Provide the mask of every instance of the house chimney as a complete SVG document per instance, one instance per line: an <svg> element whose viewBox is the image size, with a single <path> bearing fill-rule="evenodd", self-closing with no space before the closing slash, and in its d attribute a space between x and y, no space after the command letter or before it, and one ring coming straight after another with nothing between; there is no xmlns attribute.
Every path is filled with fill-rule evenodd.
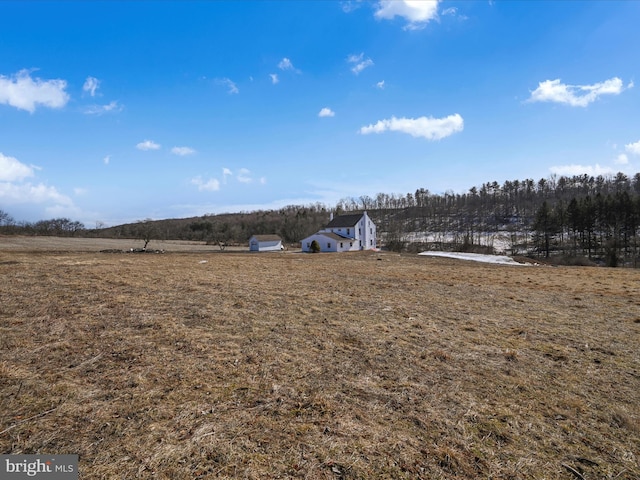
<svg viewBox="0 0 640 480"><path fill-rule="evenodd" d="M333 220L334 216L333 212L330 212L330 216L329 221L331 222Z"/></svg>

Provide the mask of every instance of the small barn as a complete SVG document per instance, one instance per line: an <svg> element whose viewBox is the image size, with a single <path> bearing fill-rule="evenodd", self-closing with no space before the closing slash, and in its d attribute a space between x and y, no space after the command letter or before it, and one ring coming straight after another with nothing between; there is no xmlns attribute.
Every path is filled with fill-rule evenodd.
<svg viewBox="0 0 640 480"><path fill-rule="evenodd" d="M249 240L249 247L250 251L260 252L271 251L280 251L285 249L282 243L282 239L277 235L253 235Z"/></svg>

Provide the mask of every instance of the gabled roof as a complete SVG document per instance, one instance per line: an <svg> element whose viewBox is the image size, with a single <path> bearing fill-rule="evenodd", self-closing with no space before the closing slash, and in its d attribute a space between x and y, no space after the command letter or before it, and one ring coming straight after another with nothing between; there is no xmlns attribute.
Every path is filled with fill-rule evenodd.
<svg viewBox="0 0 640 480"><path fill-rule="evenodd" d="M259 242L277 241L281 241L282 239L277 235L253 235L252 238L254 238Z"/></svg>
<svg viewBox="0 0 640 480"><path fill-rule="evenodd" d="M323 236L330 239L337 241L354 241L354 239L352 238L343 237L335 233L331 232L329 232L319 231L309 237L306 238L309 238L315 236Z"/></svg>
<svg viewBox="0 0 640 480"><path fill-rule="evenodd" d="M326 228L353 227L362 219L363 215L362 213L360 214L354 214L337 216L326 225Z"/></svg>

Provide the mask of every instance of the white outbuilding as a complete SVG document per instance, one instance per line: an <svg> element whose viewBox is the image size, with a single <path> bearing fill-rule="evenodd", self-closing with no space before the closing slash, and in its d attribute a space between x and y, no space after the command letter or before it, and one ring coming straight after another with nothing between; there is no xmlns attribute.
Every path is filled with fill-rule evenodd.
<svg viewBox="0 0 640 480"><path fill-rule="evenodd" d="M253 235L249 240L249 245L250 251L262 252L269 251L280 251L285 249L282 243L282 239L277 235Z"/></svg>

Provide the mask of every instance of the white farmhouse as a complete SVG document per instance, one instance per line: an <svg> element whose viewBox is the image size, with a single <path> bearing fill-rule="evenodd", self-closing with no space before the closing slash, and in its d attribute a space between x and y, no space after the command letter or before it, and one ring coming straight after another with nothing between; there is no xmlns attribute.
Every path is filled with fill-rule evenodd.
<svg viewBox="0 0 640 480"><path fill-rule="evenodd" d="M250 251L262 252L269 251L279 251L284 250L281 238L277 235L253 235L249 240L249 245Z"/></svg>
<svg viewBox="0 0 640 480"><path fill-rule="evenodd" d="M376 237L376 226L366 212L359 214L342 215L332 218L325 228L306 238L301 241L302 252L311 252L311 245L314 240L318 242L321 252L333 252L354 251L377 248Z"/></svg>

